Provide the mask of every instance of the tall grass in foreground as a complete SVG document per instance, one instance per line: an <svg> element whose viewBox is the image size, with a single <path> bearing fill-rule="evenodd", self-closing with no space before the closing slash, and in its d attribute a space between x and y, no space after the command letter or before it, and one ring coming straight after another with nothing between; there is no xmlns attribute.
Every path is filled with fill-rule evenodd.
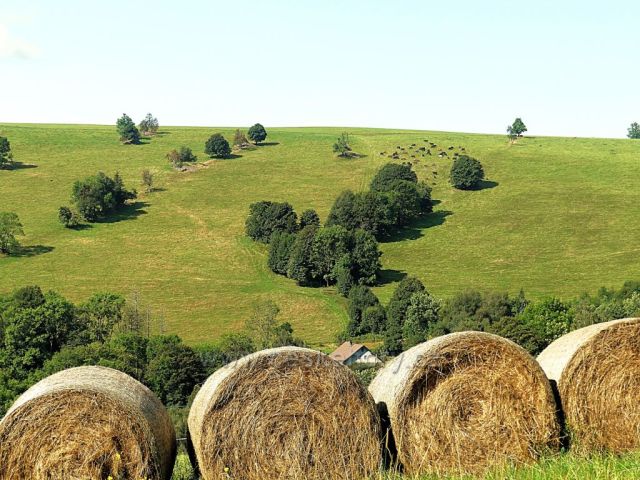
<svg viewBox="0 0 640 480"><path fill-rule="evenodd" d="M582 457L571 454L563 454L544 459L532 466L517 468L505 468L493 471L482 477L462 476L430 476L412 477L416 480L470 480L480 478L487 480L547 480L551 479L574 480L628 480L640 478L640 453L619 456L604 456ZM194 474L187 455L183 452L178 456L172 480L198 480ZM375 480L409 480L410 477L400 475L386 474Z"/></svg>

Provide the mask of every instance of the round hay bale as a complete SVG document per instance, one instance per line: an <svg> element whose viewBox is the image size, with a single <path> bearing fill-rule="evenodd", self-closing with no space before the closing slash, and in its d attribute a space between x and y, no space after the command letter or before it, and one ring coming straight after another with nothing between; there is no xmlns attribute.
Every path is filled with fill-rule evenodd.
<svg viewBox="0 0 640 480"><path fill-rule="evenodd" d="M369 388L382 413L387 410L399 462L408 474L437 473L480 473L488 468L508 462L525 463L533 461L544 451L558 446L559 429L556 412L556 405L550 385L539 365L525 350L510 341L495 335L479 332L462 332L439 337L411 348L385 366L375 378Z"/></svg>
<svg viewBox="0 0 640 480"><path fill-rule="evenodd" d="M68 369L47 377L32 387L17 400L0 422L0 479L104 479L110 476L115 479L170 479L175 457L176 445L175 432L167 412L157 397L147 388L126 374L109 368L88 366Z"/></svg>
<svg viewBox="0 0 640 480"><path fill-rule="evenodd" d="M638 393L640 389L640 318L629 318L593 325L570 332L553 342L539 355L538 360L550 379L556 382L572 447L580 452L603 451L619 453L640 448L640 405Z"/></svg>
<svg viewBox="0 0 640 480"><path fill-rule="evenodd" d="M224 478L241 478L245 480L282 479L363 479L377 472L381 463L379 416L372 398L349 369L317 351L294 347L283 347L256 352L218 370L208 379L195 397L188 419L190 442L204 480Z"/></svg>

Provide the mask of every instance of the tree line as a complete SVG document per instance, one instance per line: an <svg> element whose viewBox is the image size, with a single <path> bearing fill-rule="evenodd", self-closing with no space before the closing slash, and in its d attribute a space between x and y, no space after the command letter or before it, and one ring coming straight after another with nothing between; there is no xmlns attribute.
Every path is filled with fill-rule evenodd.
<svg viewBox="0 0 640 480"><path fill-rule="evenodd" d="M528 300L522 290L514 296L504 292L481 292L477 290L466 290L444 300L433 296L419 279L410 276L404 278L397 286L388 304L384 307L368 286L357 286L350 290L348 308L349 321L344 331L339 335L338 340L358 338L383 339L383 344L379 352L388 355L396 355L409 348L431 338L454 332L472 330L493 333L509 339L536 355L557 338L573 330L597 323L627 317L640 316L640 281L627 281L619 290L602 288L594 295L585 293L574 299L564 301L556 297L548 297L535 301Z"/></svg>
<svg viewBox="0 0 640 480"><path fill-rule="evenodd" d="M128 299L118 294L105 292L95 294L83 303L76 305L54 291L44 292L37 286L26 286L0 298L0 418L5 413L17 396L41 379L63 369L86 365L101 365L121 370L147 385L167 406L186 407L195 387L221 366L260 349L289 345L304 345L294 334L291 324L278 322L279 307L271 301L258 304L242 332L224 334L217 342L192 348L175 335L151 335L150 330L159 330L150 308L143 303L137 294Z"/></svg>

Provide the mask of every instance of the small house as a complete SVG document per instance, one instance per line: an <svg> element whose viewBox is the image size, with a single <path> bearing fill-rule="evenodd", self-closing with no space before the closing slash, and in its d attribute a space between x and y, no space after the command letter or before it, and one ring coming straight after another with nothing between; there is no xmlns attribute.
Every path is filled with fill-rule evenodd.
<svg viewBox="0 0 640 480"><path fill-rule="evenodd" d="M334 352L329 355L333 360L348 366L354 364L363 364L374 365L382 362L365 346L361 344L354 344L348 341L338 347Z"/></svg>

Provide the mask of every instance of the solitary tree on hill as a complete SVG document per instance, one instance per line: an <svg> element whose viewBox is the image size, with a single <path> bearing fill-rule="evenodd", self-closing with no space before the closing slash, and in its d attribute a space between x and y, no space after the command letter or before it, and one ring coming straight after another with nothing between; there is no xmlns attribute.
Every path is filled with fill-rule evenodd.
<svg viewBox="0 0 640 480"><path fill-rule="evenodd" d="M256 124L249 128L248 133L249 138L257 145L260 142L264 141L267 137L267 133L264 127L260 123L256 123Z"/></svg>
<svg viewBox="0 0 640 480"><path fill-rule="evenodd" d="M156 117L155 117L149 112L144 119L140 122L139 127L140 131L145 135L153 135L157 133L159 127L159 123Z"/></svg>
<svg viewBox="0 0 640 480"><path fill-rule="evenodd" d="M20 245L15 236L25 235L17 213L12 212L0 212L0 253L11 254L15 252L19 249Z"/></svg>
<svg viewBox="0 0 640 480"><path fill-rule="evenodd" d="M12 154L9 140L5 137L0 137L0 169L11 166L12 161Z"/></svg>
<svg viewBox="0 0 640 480"><path fill-rule="evenodd" d="M138 144L140 140L140 134L138 129L133 121L127 114L123 114L117 121L116 127L118 132L120 136L120 141L125 144Z"/></svg>
<svg viewBox="0 0 640 480"><path fill-rule="evenodd" d="M456 189L469 190L476 188L484 178L484 172L481 163L477 160L466 155L460 155L453 163L450 174L450 179L451 183Z"/></svg>
<svg viewBox="0 0 640 480"><path fill-rule="evenodd" d="M211 136L205 143L205 153L211 157L222 158L228 157L231 153L231 149L229 143L220 133L216 133Z"/></svg>
<svg viewBox="0 0 640 480"><path fill-rule="evenodd" d="M637 122L633 122L628 129L628 135L627 133L628 138L633 139L640 139L640 126Z"/></svg>
<svg viewBox="0 0 640 480"><path fill-rule="evenodd" d="M521 118L517 117L512 125L507 126L507 130L508 136L513 140L519 137L522 137L527 128L523 122Z"/></svg>

